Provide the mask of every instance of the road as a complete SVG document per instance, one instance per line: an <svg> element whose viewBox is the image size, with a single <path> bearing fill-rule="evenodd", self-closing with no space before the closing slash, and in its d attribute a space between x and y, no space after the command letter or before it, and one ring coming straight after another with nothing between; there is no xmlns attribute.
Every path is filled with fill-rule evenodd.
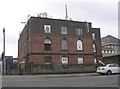
<svg viewBox="0 0 120 89"><path fill-rule="evenodd" d="M33 76L10 76L12 77L4 76L2 79L2 86L5 87L118 87L118 75L93 75L77 76L44 76L37 75Z"/></svg>

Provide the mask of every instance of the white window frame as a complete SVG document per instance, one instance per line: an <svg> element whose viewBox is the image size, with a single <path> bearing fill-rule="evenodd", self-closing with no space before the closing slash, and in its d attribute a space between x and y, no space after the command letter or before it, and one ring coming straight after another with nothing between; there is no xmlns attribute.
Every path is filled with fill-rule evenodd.
<svg viewBox="0 0 120 89"><path fill-rule="evenodd" d="M79 57L78 60L78 64L84 64L84 60L83 57Z"/></svg>
<svg viewBox="0 0 120 89"><path fill-rule="evenodd" d="M62 64L68 64L68 57L62 57L61 60Z"/></svg>
<svg viewBox="0 0 120 89"><path fill-rule="evenodd" d="M61 29L61 34L67 34L67 27L66 26L62 26Z"/></svg>
<svg viewBox="0 0 120 89"><path fill-rule="evenodd" d="M83 42L81 40L77 40L77 50L83 50Z"/></svg>
<svg viewBox="0 0 120 89"><path fill-rule="evenodd" d="M51 25L44 25L44 32L47 33L51 33Z"/></svg>

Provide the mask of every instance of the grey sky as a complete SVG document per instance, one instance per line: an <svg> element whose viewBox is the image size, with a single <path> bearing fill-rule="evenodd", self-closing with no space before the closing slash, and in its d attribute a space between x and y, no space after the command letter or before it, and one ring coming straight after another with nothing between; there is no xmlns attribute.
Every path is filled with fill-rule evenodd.
<svg viewBox="0 0 120 89"><path fill-rule="evenodd" d="M22 22L26 22L27 20L27 15L29 14L32 16L37 16L37 13L47 12L48 13L48 17L50 17L58 19L64 19L65 17L65 4L67 4L68 8L68 16L74 20L81 21L85 21L92 22L92 27L100 28L101 30L101 37L108 35L112 35L116 37L118 37L118 1L120 0L65 0L61 1L55 0L0 0L0 12L1 10L0 19L0 54L2 53L3 49L3 33L2 31L5 26L6 32L6 54L7 56L11 55L12 56L17 57L17 44L19 36L19 32L21 32L24 26L25 25L20 23Z"/></svg>

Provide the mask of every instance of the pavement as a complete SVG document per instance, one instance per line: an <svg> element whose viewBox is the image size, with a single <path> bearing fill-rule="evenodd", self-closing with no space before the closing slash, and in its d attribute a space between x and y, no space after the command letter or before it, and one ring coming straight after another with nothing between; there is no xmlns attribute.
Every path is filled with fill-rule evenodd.
<svg viewBox="0 0 120 89"><path fill-rule="evenodd" d="M47 78L54 77L72 77L85 76L90 76L99 75L96 73L82 73L80 74L60 74L54 75L56 74L50 75L40 75L38 76L42 76Z"/></svg>
<svg viewBox="0 0 120 89"><path fill-rule="evenodd" d="M100 75L96 73L78 73L80 74L76 73L78 74L46 74L32 75L5 75L5 77L33 77L38 76L46 78L61 77L73 77L86 76L91 76ZM2 77L4 77L3 75Z"/></svg>

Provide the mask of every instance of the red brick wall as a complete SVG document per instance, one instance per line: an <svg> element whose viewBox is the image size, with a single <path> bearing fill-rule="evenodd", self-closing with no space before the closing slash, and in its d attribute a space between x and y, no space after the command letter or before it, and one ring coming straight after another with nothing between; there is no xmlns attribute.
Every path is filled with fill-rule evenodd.
<svg viewBox="0 0 120 89"><path fill-rule="evenodd" d="M67 21L65 19L65 21L49 19L31 18L28 23L29 23L28 28L29 26L29 34L28 49L29 53L38 53L41 55L31 55L29 56L30 60L36 63L44 63L44 56L46 56L47 55L43 53L50 53L48 54L52 56L52 62L57 62L61 60L60 57L61 56L67 54L66 56L69 58L69 64L77 64L77 59L79 56L84 57L84 60L85 64L93 64L93 60L95 55L97 59L97 55L101 56L101 47L100 32L98 28L97 31L94 27L94 29L90 28L90 32L88 33L86 33L86 27L85 22L81 22ZM53 50L49 51L44 51L44 39L48 37L49 38L50 38L52 43L51 48ZM27 47L26 44L19 46L19 58L20 60L23 56L23 55L25 56L27 51ZM68 51L61 51L61 40L64 39L64 38L68 40ZM50 24L52 28L50 34L45 34L43 29L44 25L45 24ZM77 40L80 39L83 41L83 51L77 51ZM67 35L63 35L62 36L60 27L63 26L67 26L68 28L68 33ZM76 35L76 27L82 27L83 31L83 35L79 36ZM93 43L95 43L96 44L97 52L94 56L93 51ZM95 32L96 36L96 41L93 41L92 38L92 32ZM91 28L91 23L90 26ZM20 42L21 44L21 41ZM21 50L23 51L20 51Z"/></svg>

